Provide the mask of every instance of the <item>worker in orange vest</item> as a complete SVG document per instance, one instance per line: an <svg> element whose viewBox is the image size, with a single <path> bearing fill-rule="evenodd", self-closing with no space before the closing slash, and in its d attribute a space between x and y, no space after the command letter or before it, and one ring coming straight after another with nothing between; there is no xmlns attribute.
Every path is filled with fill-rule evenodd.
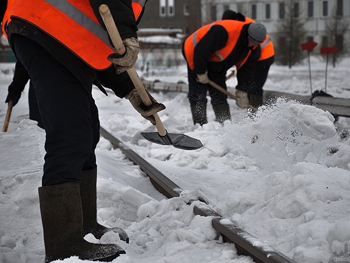
<svg viewBox="0 0 350 263"><path fill-rule="evenodd" d="M266 30L265 26L259 23L248 23L230 20L221 20L205 25L192 34L184 41L182 50L188 66L188 75L189 91L188 96L191 108L193 122L202 125L208 122L206 112L207 100L206 95L208 91L211 98L211 103L215 114L216 120L221 123L232 118L231 116L226 94L225 94L209 85L209 79L226 89L225 76L228 69L246 57L249 52L253 52L257 57L260 56L260 43L266 38Z"/></svg>
<svg viewBox="0 0 350 263"><path fill-rule="evenodd" d="M112 231L118 233L121 239L128 242L128 235L120 228L107 228L97 223L96 192L97 169L95 151L100 135L100 127L97 108L92 95L92 85L94 80L98 80L104 87L112 89L119 98L127 98L137 111L150 122L156 123L152 115L164 109L164 105L157 102L149 94L152 104L147 107L143 104L126 70L134 66L140 48L137 37L137 22L142 12L133 13L132 0L62 0L58 1L46 0L9 0L4 18L3 27L13 51L27 71L36 93L37 100L46 134L45 147L46 152L43 170L42 185L39 189L39 198L45 248L45 263L76 256L83 260L100 261L111 261L126 251L114 244L94 244L86 241L82 235L92 233L98 240L105 232ZM101 4L108 4L126 49L125 55L116 57L98 9ZM146 0L133 1L143 7Z"/></svg>
<svg viewBox="0 0 350 263"><path fill-rule="evenodd" d="M7 103L11 100L13 103L13 107L17 104L26 85L29 80L28 98L29 108L29 119L33 120L37 122L39 127L43 128L40 112L37 104L35 92L33 85L29 78L28 74L23 66L20 61L16 61L13 78L13 80L8 88L8 94L4 102ZM147 0L140 0L138 1L133 1L132 4L133 11L138 24L140 20L144 11L144 6ZM4 16L6 9L7 5L12 5L13 0L4 1L1 2L0 9L0 18L3 17L4 22L8 19L7 15ZM107 95L106 91L105 91L100 82L96 79L94 83L99 89ZM5 27L5 23L2 23L2 32L6 35Z"/></svg>
<svg viewBox="0 0 350 263"><path fill-rule="evenodd" d="M247 108L249 104L255 107L260 107L263 103L263 87L267 79L269 70L271 66L274 62L274 47L271 38L267 33L265 40L260 44L261 49L261 53L259 57L255 66L251 67L252 63L240 63L236 65L237 69L237 78L238 84L236 88L236 95L241 99L237 100L237 105L243 108ZM222 19L229 19L246 22L255 22L254 20L232 10L225 10L222 16ZM248 57L246 61L253 61L256 59L253 57Z"/></svg>

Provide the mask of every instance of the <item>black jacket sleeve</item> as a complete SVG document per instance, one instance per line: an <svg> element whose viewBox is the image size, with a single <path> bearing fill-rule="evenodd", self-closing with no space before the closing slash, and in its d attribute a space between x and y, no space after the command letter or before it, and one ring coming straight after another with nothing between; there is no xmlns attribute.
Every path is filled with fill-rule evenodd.
<svg viewBox="0 0 350 263"><path fill-rule="evenodd" d="M134 14L132 8L131 0L89 0L90 4L93 9L96 16L100 23L100 24L104 26L104 24L99 12L99 6L102 4L106 4L109 8L116 24L120 35L122 39L133 37L137 37L137 27Z"/></svg>
<svg viewBox="0 0 350 263"><path fill-rule="evenodd" d="M99 84L106 88L110 89L114 91L115 95L121 98L125 97L129 92L135 88L127 72L124 72L120 74L116 74L115 67L111 67L107 69L102 71L98 71L96 72L97 78L94 84L98 86L98 84Z"/></svg>
<svg viewBox="0 0 350 263"><path fill-rule="evenodd" d="M209 59L211 55L225 46L228 40L228 34L225 28L219 25L214 25L208 32L197 44L194 50L194 74L203 74L206 72Z"/></svg>
<svg viewBox="0 0 350 263"><path fill-rule="evenodd" d="M26 69L24 67L19 61L17 61L15 67L15 69L12 83L9 86L8 91L12 93L21 93L24 89L29 79L29 76Z"/></svg>

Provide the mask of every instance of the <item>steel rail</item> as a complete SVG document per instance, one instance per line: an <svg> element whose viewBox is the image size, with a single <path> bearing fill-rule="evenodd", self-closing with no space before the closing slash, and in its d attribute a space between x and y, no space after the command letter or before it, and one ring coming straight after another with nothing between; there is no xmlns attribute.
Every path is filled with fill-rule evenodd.
<svg viewBox="0 0 350 263"><path fill-rule="evenodd" d="M199 198L198 199L198 204L195 204L193 211L195 215L205 216L209 216L213 218L212 223L213 228L217 230L222 236L224 242L234 243L238 253L240 255L250 256L257 263L294 263L296 262L270 246L265 242L261 241L257 238L236 226L229 220L224 218L215 211L210 208L209 205ZM126 145L107 131L107 130L102 127L100 129L100 134L106 139L115 147L120 149L134 164L139 165L140 169L147 174L151 182L157 190L168 198L179 197L183 189L168 178L136 153Z"/></svg>

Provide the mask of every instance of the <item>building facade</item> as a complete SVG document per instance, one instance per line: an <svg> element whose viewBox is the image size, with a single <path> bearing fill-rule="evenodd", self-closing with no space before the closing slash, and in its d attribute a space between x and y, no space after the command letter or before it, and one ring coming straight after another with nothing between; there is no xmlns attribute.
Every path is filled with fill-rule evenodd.
<svg viewBox="0 0 350 263"><path fill-rule="evenodd" d="M204 24L221 18L223 12L227 9L231 9L262 23L265 25L269 34L274 41L276 30L276 26L280 21L288 18L288 12L292 8L294 17L298 17L302 19L304 23L304 27L307 33L307 38L303 41L314 41L319 44L316 48L332 45L329 33L329 28L336 19L341 22L340 26L348 28L338 36L338 45L342 48L350 38L350 0L262 0L235 0L231 1L227 0L202 0L202 16Z"/></svg>
<svg viewBox="0 0 350 263"><path fill-rule="evenodd" d="M181 34L187 35L192 33L198 29L202 25L201 10L201 0L151 0L147 2L144 14L139 25L140 32L147 28L148 30L152 28L158 29L181 32Z"/></svg>
<svg viewBox="0 0 350 263"><path fill-rule="evenodd" d="M265 25L272 40L275 40L277 30L276 26L284 19L288 19L288 13L292 7L295 16L302 19L307 36L304 42L309 41L314 41L319 44L317 48L324 46L334 45L334 40L330 40L329 29L330 25L335 18L342 21L340 26L348 28L341 32L337 37L337 44L342 49L350 39L350 0L152 0L147 2L144 15L139 26L141 36L145 29L162 29L164 34L171 35L171 31L177 33L183 34L183 36L189 35L203 25L217 20L221 18L223 12L227 9L231 9L252 18Z"/></svg>

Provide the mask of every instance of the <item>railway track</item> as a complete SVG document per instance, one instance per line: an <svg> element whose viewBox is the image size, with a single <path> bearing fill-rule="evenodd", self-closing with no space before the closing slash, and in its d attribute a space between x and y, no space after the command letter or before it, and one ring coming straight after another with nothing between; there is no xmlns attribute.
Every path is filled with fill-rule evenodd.
<svg viewBox="0 0 350 263"><path fill-rule="evenodd" d="M257 263L296 263L294 261L260 240L235 225L229 220L224 218L218 213L210 208L210 207L205 201L198 197L199 204L194 205L193 213L196 215L205 216L209 216L213 218L212 223L213 228L217 230L222 235L224 243L225 242L233 243L235 246L239 255L249 256ZM119 148L126 156L130 160L135 164L139 166L142 171L146 173L156 190L168 198L179 197L183 191L183 189L168 178L136 153L126 145L102 127L100 128L100 134L112 144L115 148Z"/></svg>

